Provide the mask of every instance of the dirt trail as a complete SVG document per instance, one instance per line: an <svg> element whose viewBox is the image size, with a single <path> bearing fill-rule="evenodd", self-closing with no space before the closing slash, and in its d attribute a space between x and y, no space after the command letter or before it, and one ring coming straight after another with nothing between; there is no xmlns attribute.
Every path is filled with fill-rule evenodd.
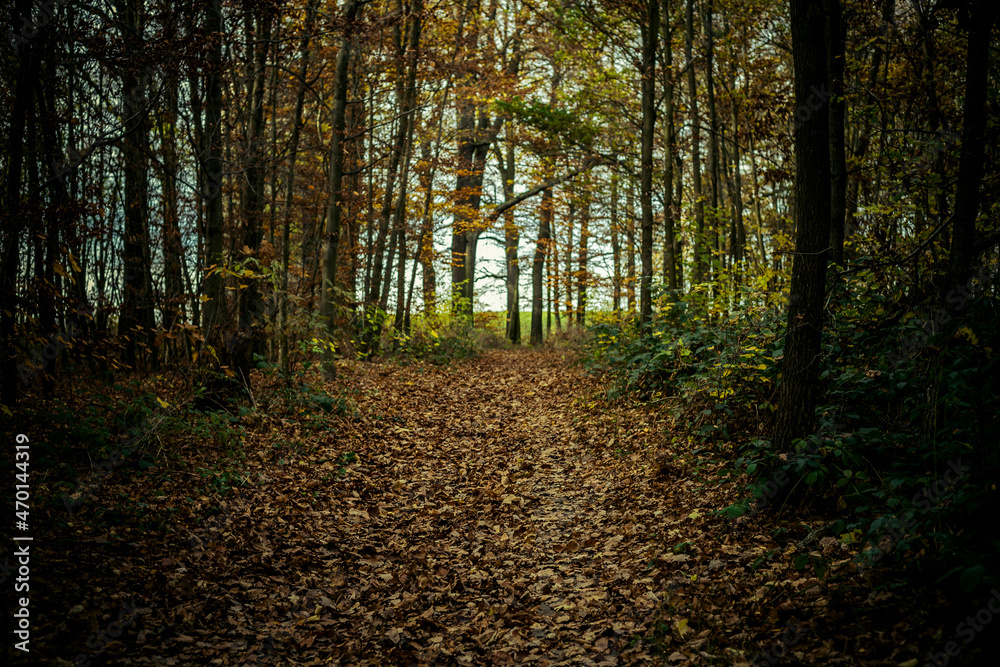
<svg viewBox="0 0 1000 667"><path fill-rule="evenodd" d="M449 366L345 363L328 393L355 397L357 417L310 418L307 407L268 409L284 389L262 379L257 391L258 410L240 418L240 440L226 436L222 425L203 438L186 435L162 441L176 455L150 474L97 477L92 496L72 517L53 509L48 535L40 547L36 664L221 665L487 665L491 664L598 665L662 664L649 639L656 633L677 661L696 656L709 630L705 623L696 631L672 616L655 629L667 603L677 609L726 605L701 564L706 535L695 506L705 502L684 470L657 478L653 457L666 432L648 408L600 403L604 388L555 351L500 351Z"/></svg>
<svg viewBox="0 0 1000 667"><path fill-rule="evenodd" d="M650 467L646 458L625 453L639 448L635 437L658 438L647 423L619 427L618 437L633 439L626 448L615 441L614 415L593 413L593 382L552 354L496 353L453 367L383 367L370 381L376 402L360 405L367 419L354 441L337 445L360 456L339 488L339 501L318 525L329 538L314 583L328 606L319 613L333 622L322 633L342 664L626 664L649 661L641 641L660 606L660 567L648 567L660 553L663 537L656 534L668 508L649 493Z"/></svg>

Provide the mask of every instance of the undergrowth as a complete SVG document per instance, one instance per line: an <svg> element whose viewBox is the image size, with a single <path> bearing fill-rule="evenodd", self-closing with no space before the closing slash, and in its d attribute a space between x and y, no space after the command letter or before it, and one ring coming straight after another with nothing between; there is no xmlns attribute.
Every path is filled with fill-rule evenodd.
<svg viewBox="0 0 1000 667"><path fill-rule="evenodd" d="M639 331L633 322L594 325L587 363L612 381L611 398L627 397L652 403L669 402L679 424L688 424L689 434L732 462L727 475L746 484L745 499L719 511L734 521L794 503L830 518L824 534L856 547L858 568L889 565L903 569L914 583L960 587L965 593L1000 582L1000 541L990 527L1000 500L995 480L1000 474L1000 453L995 447L1000 421L996 405L1000 317L997 298L983 293L958 312L943 316L935 301L893 317L895 302L875 292L871 278L863 274L830 286L823 340L816 431L795 444L795 452L775 452L770 443L783 350L784 317L778 308L763 306L764 295L748 294L730 312L708 315L696 298L665 304L646 330ZM804 551L797 564L822 571L826 564Z"/></svg>

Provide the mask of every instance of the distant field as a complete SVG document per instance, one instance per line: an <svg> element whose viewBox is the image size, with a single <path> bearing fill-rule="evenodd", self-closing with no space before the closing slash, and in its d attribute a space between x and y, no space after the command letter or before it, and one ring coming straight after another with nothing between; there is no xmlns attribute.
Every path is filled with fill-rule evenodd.
<svg viewBox="0 0 1000 667"><path fill-rule="evenodd" d="M505 312L488 311L475 314L477 327L493 329L503 333L505 329ZM522 338L523 342L530 340L531 312L523 310L519 312ZM593 324L600 321L606 321L611 315L610 311L595 311L588 313L588 324ZM553 316L552 331L556 331L554 314ZM543 331L545 330L546 318L543 312ZM562 322L565 326L565 317Z"/></svg>

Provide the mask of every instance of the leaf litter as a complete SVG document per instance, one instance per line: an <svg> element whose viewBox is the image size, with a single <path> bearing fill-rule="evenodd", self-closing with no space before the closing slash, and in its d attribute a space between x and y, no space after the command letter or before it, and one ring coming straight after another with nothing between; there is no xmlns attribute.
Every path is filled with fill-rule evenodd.
<svg viewBox="0 0 1000 667"><path fill-rule="evenodd" d="M246 421L239 477L228 494L203 487L205 470L230 454L199 440L166 443L183 453L188 466L153 483L148 476L111 476L77 516L49 510L50 535L41 547L46 571L38 575L40 609L35 621L39 664L536 665L749 664L795 623L803 639L781 645L784 664L856 664L817 619L838 617L825 578L807 577L793 568L794 550L759 532L756 521L735 527L714 512L735 500L736 488L714 481L721 463L693 455L691 444L672 437L671 419L647 406L605 399L606 387L556 351L507 350L448 365L342 362L330 393L350 387L356 406L322 428L293 414L263 411ZM832 572L845 570L852 555L844 545L822 543ZM141 521L98 521L109 508L144 508ZM258 398L274 389L259 377ZM802 535L813 527L799 520Z"/></svg>

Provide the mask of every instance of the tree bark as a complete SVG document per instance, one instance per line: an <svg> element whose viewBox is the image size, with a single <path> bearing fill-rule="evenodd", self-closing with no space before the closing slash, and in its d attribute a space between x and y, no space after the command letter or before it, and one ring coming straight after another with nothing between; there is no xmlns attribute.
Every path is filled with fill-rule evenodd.
<svg viewBox="0 0 1000 667"><path fill-rule="evenodd" d="M530 342L532 346L539 346L543 341L544 336L542 328L542 323L544 287L544 268L548 246L550 242L550 228L553 211L553 194L551 188L547 188L542 195L539 218L539 230L535 248L532 266L532 308Z"/></svg>
<svg viewBox="0 0 1000 667"><path fill-rule="evenodd" d="M796 106L813 110L812 115L798 126L795 133L795 212L796 236L787 319L784 356L778 390L777 417L773 443L777 451L790 451L797 440L808 435L814 427L818 388L824 298L829 245L831 180L829 129L829 106L823 104L808 106L812 91L827 81L828 74L825 44L814 36L824 34L825 20L822 4L807 0L790 0L794 72L794 87Z"/></svg>
<svg viewBox="0 0 1000 667"><path fill-rule="evenodd" d="M844 77L845 67L845 31L842 20L841 0L824 0L826 15L826 34L828 75L830 99L829 137L831 160L831 214L830 233L831 261L839 266L844 264L844 247L846 218L847 172L845 145L845 117L846 107L844 95L845 87Z"/></svg>
<svg viewBox="0 0 1000 667"><path fill-rule="evenodd" d="M613 312L616 314L620 313L622 286L621 263L621 250L618 213L618 173L614 170L611 175L610 216L610 236L612 249L613 263L612 298Z"/></svg>
<svg viewBox="0 0 1000 667"><path fill-rule="evenodd" d="M123 73L123 114L126 120L125 138L123 144L124 170L125 177L123 261L123 297L118 334L124 340L123 363L130 368L136 368L141 355L139 351L139 339L147 337L145 310L150 306L145 259L148 251L143 247L147 237L148 215L148 127L146 101L146 80L132 67ZM123 40L131 45L135 52L141 52L141 37L144 18L144 0L129 0L125 6Z"/></svg>
<svg viewBox="0 0 1000 667"><path fill-rule="evenodd" d="M202 327L205 333L205 342L217 348L221 347L219 331L226 316L223 265L222 129L222 45L223 33L221 0L208 0L205 26L211 42L207 60L205 89L206 101L204 143L203 150L206 157L203 164L202 193L205 203L205 257L203 265L206 274L202 284L206 299L203 310Z"/></svg>
<svg viewBox="0 0 1000 667"><path fill-rule="evenodd" d="M346 0L342 13L344 25L336 65L333 83L333 104L331 122L330 164L329 179L329 201L326 217L323 248L324 261L320 296L320 317L327 330L328 335L332 337L336 329L335 307L341 225L344 205L343 181L347 94L349 82L348 69L353 43L352 28L359 6L358 0Z"/></svg>
<svg viewBox="0 0 1000 667"><path fill-rule="evenodd" d="M0 402L12 409L18 400L18 370L15 337L15 319L20 301L17 289L17 278L20 261L20 247L21 235L25 227L21 212L21 194L26 130L28 122L29 102L33 97L28 93L38 77L39 60L33 51L33 46L30 42L19 47L17 62L17 76L9 124L10 130L5 142L7 155L7 171L4 185L5 197L0 203L3 235L2 260L2 290L0 294L4 307L0 308ZM17 5L18 15L25 16L33 4L26 0L18 0Z"/></svg>
<svg viewBox="0 0 1000 667"><path fill-rule="evenodd" d="M286 180L286 189L282 224L281 247L282 256L281 275L281 289L279 297L279 319L278 326L280 334L279 351L279 366L287 371L290 365L288 319L290 251L291 247L290 234L294 197L294 187L306 88L306 77L310 56L310 39L316 16L319 0L309 0L306 9L306 17L298 49L301 59L296 96L295 110L293 115Z"/></svg>
<svg viewBox="0 0 1000 667"><path fill-rule="evenodd" d="M671 293L675 293L678 288L675 251L676 242L675 235L675 222L677 218L677 209L673 198L674 176L674 157L676 153L676 140L674 124L674 94L675 88L672 51L673 43L673 27L670 22L669 1L662 0L663 45L662 43L665 115L664 124L666 139L666 147L663 182L665 207L664 212L663 279Z"/></svg>
<svg viewBox="0 0 1000 667"><path fill-rule="evenodd" d="M691 128L693 194L695 215L694 255L692 282L697 284L704 281L707 263L705 248L705 223L703 190L701 168L700 135L700 119L698 113L698 103L696 77L693 61L694 19L694 0L687 0L685 56L687 61L688 79L689 117L688 121Z"/></svg>
<svg viewBox="0 0 1000 667"><path fill-rule="evenodd" d="M987 100L989 73L990 38L997 11L995 3L988 0L975 0L971 10L966 65L965 99L963 113L962 149L959 167L953 235L949 263L948 278L942 285L942 298L946 301L953 296L957 287L965 284L973 272L977 253L976 242L976 220L979 212L980 188L986 162Z"/></svg>
<svg viewBox="0 0 1000 667"><path fill-rule="evenodd" d="M642 116L643 120L641 146L640 203L642 213L641 234L641 258L640 309L639 316L640 326L645 327L650 323L652 316L652 282L653 266L652 261L653 227L652 192L653 176L653 152L655 133L656 107L655 94L655 61L656 47L659 35L659 0L647 0L645 20L642 25L643 52L642 67Z"/></svg>
<svg viewBox="0 0 1000 667"><path fill-rule="evenodd" d="M270 48L270 36L272 17L268 8L263 6L256 9L246 22L248 44L252 44L251 78L248 84L250 88L250 113L247 135L245 174L241 196L242 235L240 252L248 260L253 257L258 263L263 234L264 219L265 157L265 120L264 107L266 80L265 70L267 54ZM237 317L231 353L233 369L238 372L245 387L249 380L249 374L254 365L253 357L255 353L263 353L264 327L266 319L260 278L255 275L238 279L240 287L237 291ZM257 275L262 267L258 265L250 269Z"/></svg>
<svg viewBox="0 0 1000 667"><path fill-rule="evenodd" d="M576 322L581 328L585 326L586 318L587 292L589 279L588 268L588 242L590 234L589 228L590 220L590 204L589 195L585 194L582 206L579 246L577 281L577 293Z"/></svg>
<svg viewBox="0 0 1000 667"><path fill-rule="evenodd" d="M520 344L519 286L520 272L518 256L520 233L515 221L513 208L508 208L504 214L505 263L506 273L506 315L505 332L506 338L514 344ZM508 135L506 146L506 160L497 149L496 154L505 200L510 200L514 195L515 167L516 169L513 138ZM513 131L509 122L506 129L508 133Z"/></svg>

